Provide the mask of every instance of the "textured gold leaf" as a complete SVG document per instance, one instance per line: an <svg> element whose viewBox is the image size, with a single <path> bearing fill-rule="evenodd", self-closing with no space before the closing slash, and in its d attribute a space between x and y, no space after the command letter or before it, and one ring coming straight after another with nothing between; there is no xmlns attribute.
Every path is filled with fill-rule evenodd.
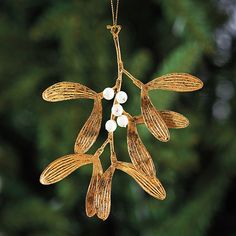
<svg viewBox="0 0 236 236"><path fill-rule="evenodd" d="M50 102L57 102L66 100L77 99L82 98L93 99L97 97L97 93L94 91L85 86L78 83L70 82L60 82L51 86L44 91L42 95L43 99Z"/></svg>
<svg viewBox="0 0 236 236"><path fill-rule="evenodd" d="M170 137L169 131L166 124L163 119L159 111L157 111L157 110L152 103L148 95L147 90L143 87L141 90L141 107L142 113L144 120L145 123L150 132L154 135L154 137L163 142L165 142L169 141Z"/></svg>
<svg viewBox="0 0 236 236"><path fill-rule="evenodd" d="M60 158L54 161L46 167L46 168L42 173L40 177L40 182L45 185L49 185L58 182L66 177L81 166L89 164L92 162L92 157L91 155L81 154L74 154L72 155L68 155Z"/></svg>
<svg viewBox="0 0 236 236"><path fill-rule="evenodd" d="M167 90L181 92L189 92L198 90L202 88L203 86L203 82L199 79L196 77L189 74L183 73L175 73L171 74L168 74L157 78L153 80L146 84L146 88L149 90L159 89L163 90Z"/></svg>
<svg viewBox="0 0 236 236"><path fill-rule="evenodd" d="M165 122L168 128L176 129L185 128L189 125L189 120L187 118L180 114L176 112L170 111L160 111L160 114L162 118ZM136 125L137 124L143 124L144 122L143 116L142 115L140 116L134 117Z"/></svg>
<svg viewBox="0 0 236 236"><path fill-rule="evenodd" d="M110 213L111 203L111 190L112 180L115 169L115 168L111 166L107 170L100 179L98 187L97 202L97 216L101 219L105 221L108 217Z"/></svg>
<svg viewBox="0 0 236 236"><path fill-rule="evenodd" d="M96 140L99 134L101 128L102 116L102 103L100 99L95 99L94 102L94 107L89 118L81 130L79 134L75 143L74 149L75 153L85 153L89 150Z"/></svg>
<svg viewBox="0 0 236 236"><path fill-rule="evenodd" d="M157 178L153 176L153 177L148 176L138 171L132 164L123 162L118 162L117 165L117 169L118 169L126 173L132 177L134 178L134 179L143 189L145 191L149 194L155 198L160 200L164 200L166 197L166 193L161 183Z"/></svg>
<svg viewBox="0 0 236 236"><path fill-rule="evenodd" d="M128 151L132 162L135 167L136 168L141 171L145 174L151 176L155 176L156 172L154 164L152 159L150 155L139 136L136 126L136 125L133 119L130 119L129 122L128 126L127 137Z"/></svg>
<svg viewBox="0 0 236 236"><path fill-rule="evenodd" d="M88 217L90 217L94 216L97 212L96 208L97 204L97 200L98 184L100 180L103 173L103 171L101 163L99 157L95 157L93 161L93 173L87 193L86 198L86 213Z"/></svg>
<svg viewBox="0 0 236 236"><path fill-rule="evenodd" d="M161 115L163 119L167 125L168 128L178 129L181 128L187 128L185 127L189 126L189 120L184 116L183 115L176 112L170 111L163 111L162 110Z"/></svg>

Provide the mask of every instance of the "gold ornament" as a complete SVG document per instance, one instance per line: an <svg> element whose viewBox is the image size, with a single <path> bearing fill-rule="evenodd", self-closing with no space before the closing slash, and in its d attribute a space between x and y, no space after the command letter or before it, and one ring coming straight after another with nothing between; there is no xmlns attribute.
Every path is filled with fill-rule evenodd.
<svg viewBox="0 0 236 236"><path fill-rule="evenodd" d="M86 198L86 214L90 217L97 215L101 220L106 220L110 214L111 202L111 193L112 179L114 174L117 169L126 173L132 177L145 191L156 199L163 200L166 198L166 193L161 183L157 177L155 167L152 159L148 151L142 142L137 130L137 125L144 124L155 138L162 142L166 142L170 140L169 128L178 129L187 127L189 123L188 119L178 113L171 111L158 111L149 98L148 92L156 89L180 92L189 92L201 89L203 85L202 81L191 75L184 73L176 73L165 75L155 79L145 85L124 68L122 59L119 38L119 34L121 30L121 26L117 24L119 0L117 1L116 10L115 12L112 0L111 1L113 21L113 25L107 26L113 37L117 56L118 76L114 87L113 88L116 94L121 91L122 81L124 75L131 80L140 90L141 98L141 115L134 117L124 110L122 115L126 115L128 119L127 136L128 152L132 163L118 161L115 150L114 139L114 132L108 132L108 136L102 146L98 149L94 155L88 155L87 152L95 142L100 132L102 120L102 106L103 92L97 93L89 88L78 83L67 82L63 82L53 85L44 91L43 95L43 99L50 102L57 102L67 100L85 98L94 100L94 107L89 118L79 133L74 146L74 154L68 155L60 158L51 163L42 173L40 177L40 182L45 185L53 184L63 179L80 167L89 164L93 164L93 171ZM100 158L105 148L109 143L110 149L110 156L111 166L105 171L103 171ZM115 121L116 117L111 114L111 120ZM114 105L118 104L115 98Z"/></svg>

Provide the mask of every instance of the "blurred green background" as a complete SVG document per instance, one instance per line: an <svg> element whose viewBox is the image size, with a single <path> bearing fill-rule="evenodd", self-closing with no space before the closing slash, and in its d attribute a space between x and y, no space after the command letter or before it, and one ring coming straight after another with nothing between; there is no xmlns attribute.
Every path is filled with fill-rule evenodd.
<svg viewBox="0 0 236 236"><path fill-rule="evenodd" d="M236 191L235 187L236 173L236 143L235 126L236 102L235 97L236 79L236 2L232 0L180 0L153 0L145 1L121 0L119 23L123 25L121 41L124 62L128 70L145 83L160 75L171 72L189 72L201 78L205 84L204 89L193 93L180 94L168 92L156 91L151 92L152 100L159 109L170 109L186 115L191 120L191 125L188 129L171 131L171 142L162 144L153 138L145 127L140 127L139 131L143 141L152 155L156 165L159 177L167 191L167 199L161 202L154 199L145 193L129 176L117 171L113 181L111 215L105 223L95 218L86 218L84 201L92 170L91 166L83 167L58 184L46 187L39 184L39 175L47 164L59 157L73 152L73 147L76 136L92 110L92 101L80 100L52 104L44 102L41 97L42 91L53 83L61 81L72 81L84 84L96 91L100 92L106 87L113 86L116 78L116 63L115 52L111 35L106 29L106 25L111 23L110 2L105 0L0 0L0 193L0 236L28 235L32 236L89 235L195 236L212 235L236 235L235 221L236 217ZM140 114L139 91L126 79L123 88L129 95L129 100L125 107L131 114ZM128 161L125 129L119 129L115 134L117 140L116 145L119 159ZM92 152L102 143L106 135L104 128ZM104 123L108 117L110 102L104 102ZM109 165L108 149L103 158L105 167Z"/></svg>

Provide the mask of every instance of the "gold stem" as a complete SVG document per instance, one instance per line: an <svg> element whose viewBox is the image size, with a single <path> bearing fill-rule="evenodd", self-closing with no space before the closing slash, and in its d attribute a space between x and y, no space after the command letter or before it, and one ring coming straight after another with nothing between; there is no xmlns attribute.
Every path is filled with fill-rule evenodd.
<svg viewBox="0 0 236 236"><path fill-rule="evenodd" d="M127 71L124 69L121 52L119 37L119 34L121 30L121 26L116 24L110 25L107 26L107 29L109 29L113 37L113 39L116 51L117 60L118 74L115 86L114 87L116 93L120 92L121 90L123 75L124 74L133 81L133 82L138 88L142 89L143 85L143 83L142 82L138 80ZM108 139L110 143L110 147L111 155L110 154L111 165L116 166L117 160L114 144L114 135L113 133L109 133L108 135ZM115 116L111 114L111 118L110 119L114 120L115 118ZM113 105L117 104L117 102L115 99ZM133 116L129 115L129 119L130 118Z"/></svg>
<svg viewBox="0 0 236 236"><path fill-rule="evenodd" d="M105 147L109 144L107 143L110 143L110 138L108 137L102 145L96 152L94 156L99 157L101 156L104 151Z"/></svg>
<svg viewBox="0 0 236 236"><path fill-rule="evenodd" d="M109 29L113 37L113 39L116 51L117 60L118 74L116 82L114 89L116 90L116 93L120 92L121 90L123 74L123 64L122 60L120 44L119 39L119 35L121 28L121 26L115 24L111 26L107 26L107 29ZM108 134L108 139L110 144L110 148L111 156L110 154L111 165L115 166L117 161L117 159L115 151L114 140L114 136L113 132ZM115 116L111 114L111 118L110 119L114 120L115 118ZM117 104L117 102L115 99L113 105Z"/></svg>
<svg viewBox="0 0 236 236"><path fill-rule="evenodd" d="M133 76L133 75L123 68L123 72L127 77L131 79L134 84L140 89L142 89L143 85L144 84Z"/></svg>
<svg viewBox="0 0 236 236"><path fill-rule="evenodd" d="M115 88L117 93L121 91L122 82L123 74L122 69L123 71L123 64L121 55L121 51L120 47L119 38L118 34L114 34L113 32L113 38L116 51L117 59L118 72L118 76L116 82ZM110 158L112 166L113 164L114 166L117 161L117 159L115 151L114 142L114 135L113 133L109 133L110 141L110 149L111 153ZM114 120L115 118L112 114L110 118ZM114 106L117 102L118 101L114 100L114 104L113 104Z"/></svg>
<svg viewBox="0 0 236 236"><path fill-rule="evenodd" d="M123 64L121 54L120 44L119 40L119 36L117 35L118 36L113 36L113 38L116 50L117 57L118 73L118 74L122 73L123 68Z"/></svg>

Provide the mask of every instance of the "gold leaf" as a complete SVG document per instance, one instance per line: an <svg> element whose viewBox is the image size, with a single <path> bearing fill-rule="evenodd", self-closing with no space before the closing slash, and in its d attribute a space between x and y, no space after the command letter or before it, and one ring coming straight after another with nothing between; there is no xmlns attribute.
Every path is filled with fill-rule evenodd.
<svg viewBox="0 0 236 236"><path fill-rule="evenodd" d="M113 166L110 166L100 179L98 187L97 202L97 216L101 219L105 221L108 217L110 213L111 203L111 190L112 180L115 169Z"/></svg>
<svg viewBox="0 0 236 236"><path fill-rule="evenodd" d="M95 99L94 102L94 107L89 118L81 130L79 134L75 143L74 149L75 153L86 153L91 147L95 142L99 134L101 128L102 116L102 104L100 99Z"/></svg>
<svg viewBox="0 0 236 236"><path fill-rule="evenodd" d="M146 84L146 88L149 90L159 89L163 90L167 90L181 92L189 92L198 90L202 88L203 86L203 82L199 79L196 77L189 74L183 73L175 73L171 74L168 74L157 78L153 80Z"/></svg>
<svg viewBox="0 0 236 236"><path fill-rule="evenodd" d="M54 161L46 167L46 168L42 173L40 177L40 180L41 184L46 185L54 184L54 183L58 182L66 177L81 166L89 164L92 162L92 157L91 155L81 154L74 154L72 155L68 155L60 158Z"/></svg>
<svg viewBox="0 0 236 236"><path fill-rule="evenodd" d="M162 118L165 122L168 128L176 129L185 128L189 125L189 120L187 118L180 114L176 112L170 111L160 111L160 114ZM143 116L142 115L140 116L134 117L136 125L137 124L143 124L144 122Z"/></svg>
<svg viewBox="0 0 236 236"><path fill-rule="evenodd" d="M189 120L184 116L183 115L176 112L170 111L163 111L162 110L161 115L163 119L167 125L168 128L178 129L183 128L187 128L185 127L189 126Z"/></svg>
<svg viewBox="0 0 236 236"><path fill-rule="evenodd" d="M169 131L166 124L163 119L159 111L157 111L157 110L152 103L148 95L147 90L143 87L141 91L141 107L142 113L144 120L145 123L150 132L154 135L154 137L163 142L165 142L169 141L170 137Z"/></svg>
<svg viewBox="0 0 236 236"><path fill-rule="evenodd" d="M78 83L70 82L60 82L51 86L44 91L42 95L43 99L50 102L57 102L67 100L77 99L82 98L93 99L97 97L97 93L89 88L85 86Z"/></svg>
<svg viewBox="0 0 236 236"><path fill-rule="evenodd" d="M90 183L87 193L86 198L86 213L88 217L90 217L94 216L97 212L96 208L97 204L96 195L98 191L98 184L100 180L103 173L103 171L101 163L99 157L95 157L93 161L93 174Z"/></svg>
<svg viewBox="0 0 236 236"><path fill-rule="evenodd" d="M130 119L128 126L127 136L128 150L131 160L134 166L145 174L151 176L155 176L156 172L154 164L152 159L150 155L139 136L136 125L133 119Z"/></svg>
<svg viewBox="0 0 236 236"><path fill-rule="evenodd" d="M160 200L164 200L166 197L166 193L161 183L156 177L152 177L145 175L137 170L132 164L123 162L117 162L117 169L118 169L126 173L132 177L134 178L134 179L143 189L145 191L149 194L155 198Z"/></svg>

